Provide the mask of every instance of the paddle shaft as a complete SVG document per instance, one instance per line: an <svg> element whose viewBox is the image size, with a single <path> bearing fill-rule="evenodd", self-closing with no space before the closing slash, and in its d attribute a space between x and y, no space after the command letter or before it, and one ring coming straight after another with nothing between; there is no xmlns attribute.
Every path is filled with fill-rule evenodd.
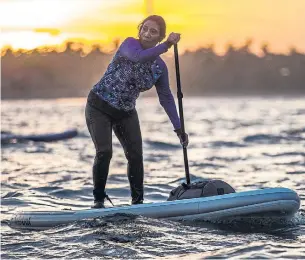
<svg viewBox="0 0 305 260"><path fill-rule="evenodd" d="M182 135L185 136L184 118L183 113L183 103L182 101L183 95L181 87L180 76L179 61L178 48L177 44L174 44L174 49L175 63L176 73L177 91L177 95L179 107L180 124L181 124ZM189 169L187 152L187 148L185 147L183 147L184 162L185 168L186 180L187 184L190 184L190 178Z"/></svg>

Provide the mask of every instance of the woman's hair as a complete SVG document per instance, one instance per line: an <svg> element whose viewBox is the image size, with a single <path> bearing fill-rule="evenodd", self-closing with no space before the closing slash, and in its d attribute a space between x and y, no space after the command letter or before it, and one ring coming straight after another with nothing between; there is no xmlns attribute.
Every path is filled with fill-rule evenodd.
<svg viewBox="0 0 305 260"><path fill-rule="evenodd" d="M138 28L139 32L140 32L145 22L149 20L155 21L159 26L160 28L160 41L161 41L165 38L166 34L166 25L165 21L161 16L155 15L150 15L141 22L138 26Z"/></svg>

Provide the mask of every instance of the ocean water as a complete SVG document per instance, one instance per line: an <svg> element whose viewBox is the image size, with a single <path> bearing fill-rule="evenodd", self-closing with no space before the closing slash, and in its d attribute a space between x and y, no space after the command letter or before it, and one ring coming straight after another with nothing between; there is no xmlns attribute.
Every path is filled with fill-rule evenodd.
<svg viewBox="0 0 305 260"><path fill-rule="evenodd" d="M179 257L183 259L228 258L256 259L261 258L305 258L305 102L304 98L194 98L185 97L184 102L185 126L191 140L188 149L190 173L193 181L203 178L213 178L225 180L238 191L270 187L286 187L295 190L301 198L301 207L292 220L285 222L267 222L262 223L235 221L223 224L203 222L178 222L120 215L109 218L89 219L43 231L20 231L9 228L8 223L13 214L19 211L36 210L59 210L67 208L78 210L90 207L92 203L92 188L91 169L94 157L94 148L85 124L84 113L85 99L36 100L22 101L1 101L2 131L18 134L37 134L63 131L74 128L79 131L78 136L67 140L49 143L37 142L13 142L2 144L1 151L1 259L16 259L33 258L46 259L72 258L131 259L160 258L173 259ZM184 169L182 149L166 115L155 98L140 98L137 105L140 119L143 139L145 167L145 202L158 202L166 200L170 191L184 181ZM113 154L107 186L107 192L116 205L130 203L129 186L126 173L126 160L118 140L114 136L113 143Z"/></svg>

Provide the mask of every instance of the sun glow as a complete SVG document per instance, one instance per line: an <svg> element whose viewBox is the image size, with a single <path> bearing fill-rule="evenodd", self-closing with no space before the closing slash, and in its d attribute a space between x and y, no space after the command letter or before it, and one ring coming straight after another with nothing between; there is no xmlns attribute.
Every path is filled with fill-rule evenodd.
<svg viewBox="0 0 305 260"><path fill-rule="evenodd" d="M273 0L215 0L211 1L193 0L99 0L1 0L0 4L0 25L1 31L0 48L6 45L15 48L31 49L43 45L58 45L69 39L76 38L85 43L92 43L111 44L114 40L137 35L137 25L149 12L158 14L163 16L167 23L167 32L176 31L182 33L181 48L194 49L211 44L215 44L215 50L221 52L228 42L238 46L244 44L247 39L252 38L256 49L259 49L263 42L268 42L273 50L282 52L287 50L291 45L295 45L297 49L304 51L305 41L305 30L301 24L305 24L305 0L291 0L288 4L287 0L277 0L275 5Z"/></svg>
<svg viewBox="0 0 305 260"><path fill-rule="evenodd" d="M24 28L29 29L33 29L38 27L47 28L59 27L64 25L64 23L78 16L88 8L86 1L52 0L40 0L18 1L5 1L1 3L1 11L0 22L1 26L7 29L20 29Z"/></svg>

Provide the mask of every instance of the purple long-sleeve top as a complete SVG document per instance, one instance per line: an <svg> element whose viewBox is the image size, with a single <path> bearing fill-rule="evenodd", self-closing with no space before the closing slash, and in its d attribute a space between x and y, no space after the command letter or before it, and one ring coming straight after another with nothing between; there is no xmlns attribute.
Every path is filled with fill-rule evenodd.
<svg viewBox="0 0 305 260"><path fill-rule="evenodd" d="M174 129L180 129L180 123L174 99L169 86L168 70L166 64L159 56L163 53L167 52L169 46L165 43L162 43L152 48L147 49L143 49L138 39L129 37L123 42L114 56L105 73L99 82L94 86L93 91L97 94L110 105L120 110L129 111L135 108L136 100L139 96L140 92L146 91L150 89L155 85L161 106L163 107L172 123Z"/></svg>

